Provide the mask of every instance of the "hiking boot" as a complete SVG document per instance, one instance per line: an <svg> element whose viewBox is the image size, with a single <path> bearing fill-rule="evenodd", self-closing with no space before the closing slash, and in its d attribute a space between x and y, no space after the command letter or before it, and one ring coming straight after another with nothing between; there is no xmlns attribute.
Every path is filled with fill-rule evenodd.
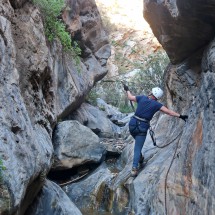
<svg viewBox="0 0 215 215"><path fill-rule="evenodd" d="M137 168L133 167L131 171L131 177L136 177L138 175L138 171Z"/></svg>
<svg viewBox="0 0 215 215"><path fill-rule="evenodd" d="M144 161L144 157L145 156L141 155L138 165L138 168L141 169L142 169L144 165L143 166Z"/></svg>

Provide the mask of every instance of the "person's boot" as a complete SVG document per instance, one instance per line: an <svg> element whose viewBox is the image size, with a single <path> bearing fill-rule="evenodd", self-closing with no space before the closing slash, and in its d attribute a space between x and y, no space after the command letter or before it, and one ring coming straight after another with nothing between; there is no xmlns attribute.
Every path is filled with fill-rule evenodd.
<svg viewBox="0 0 215 215"><path fill-rule="evenodd" d="M137 168L133 167L132 168L131 173L131 177L136 177L138 175L138 171Z"/></svg>
<svg viewBox="0 0 215 215"><path fill-rule="evenodd" d="M142 169L144 165L143 166L144 159L144 155L143 157L142 153L138 164L138 168L141 169Z"/></svg>

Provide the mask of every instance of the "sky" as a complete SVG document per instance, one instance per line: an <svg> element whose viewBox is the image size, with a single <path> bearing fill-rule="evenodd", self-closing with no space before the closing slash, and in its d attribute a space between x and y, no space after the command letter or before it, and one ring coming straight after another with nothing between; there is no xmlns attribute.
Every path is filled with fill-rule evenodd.
<svg viewBox="0 0 215 215"><path fill-rule="evenodd" d="M118 25L121 25L128 28L136 30L142 30L147 31L147 32L152 34L152 32L147 22L144 20L143 15L143 0L96 0L97 4L101 5L107 9L107 14L110 18L111 22Z"/></svg>

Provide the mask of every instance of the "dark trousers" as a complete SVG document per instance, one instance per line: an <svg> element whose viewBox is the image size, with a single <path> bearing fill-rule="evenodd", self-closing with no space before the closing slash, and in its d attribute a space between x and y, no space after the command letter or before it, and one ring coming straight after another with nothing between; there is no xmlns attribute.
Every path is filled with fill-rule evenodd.
<svg viewBox="0 0 215 215"><path fill-rule="evenodd" d="M141 152L146 138L146 134L145 136L137 136L139 135L135 136L135 141L134 152L133 163L133 167L137 168L141 157Z"/></svg>

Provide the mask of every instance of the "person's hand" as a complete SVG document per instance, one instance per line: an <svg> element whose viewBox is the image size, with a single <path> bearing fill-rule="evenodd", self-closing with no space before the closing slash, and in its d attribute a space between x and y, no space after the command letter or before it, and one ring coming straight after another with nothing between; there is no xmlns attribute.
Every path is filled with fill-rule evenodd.
<svg viewBox="0 0 215 215"><path fill-rule="evenodd" d="M188 118L188 116L186 115L180 115L179 118L180 118L186 122L186 121Z"/></svg>
<svg viewBox="0 0 215 215"><path fill-rule="evenodd" d="M127 85L123 84L124 89L125 91L129 91L129 89Z"/></svg>

